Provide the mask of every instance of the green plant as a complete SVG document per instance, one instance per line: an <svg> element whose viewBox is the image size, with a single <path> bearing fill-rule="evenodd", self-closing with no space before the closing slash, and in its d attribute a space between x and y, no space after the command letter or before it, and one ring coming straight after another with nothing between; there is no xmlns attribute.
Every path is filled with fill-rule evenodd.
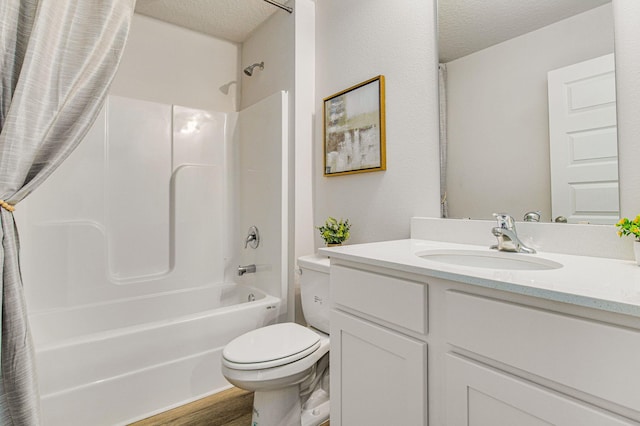
<svg viewBox="0 0 640 426"><path fill-rule="evenodd" d="M627 218L623 218L615 225L618 229L617 233L620 237L624 236L631 235L638 241L640 241L640 215L637 215L632 221Z"/></svg>
<svg viewBox="0 0 640 426"><path fill-rule="evenodd" d="M329 217L325 222L325 224L316 228L320 231L320 233L326 244L339 244L346 240L351 236L349 232L351 225L348 220L343 221L341 220L339 221L332 217Z"/></svg>

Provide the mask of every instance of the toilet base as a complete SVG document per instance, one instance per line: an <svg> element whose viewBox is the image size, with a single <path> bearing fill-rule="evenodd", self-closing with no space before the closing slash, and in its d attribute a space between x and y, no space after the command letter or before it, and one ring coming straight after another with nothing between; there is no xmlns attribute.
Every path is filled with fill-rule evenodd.
<svg viewBox="0 0 640 426"><path fill-rule="evenodd" d="M318 426L330 419L330 406L329 395L322 389L318 389L303 406L301 416L301 426Z"/></svg>
<svg viewBox="0 0 640 426"><path fill-rule="evenodd" d="M254 394L254 400L252 422L252 426L301 426L301 414L300 391L298 385L295 385L274 390L268 390L256 391Z"/></svg>
<svg viewBox="0 0 640 426"><path fill-rule="evenodd" d="M251 426L318 426L330 419L330 403L328 394L322 389L315 391L306 403L302 407L300 404L300 395L298 386L290 386L290 387L269 391L256 391L254 394L254 400L252 421Z"/></svg>

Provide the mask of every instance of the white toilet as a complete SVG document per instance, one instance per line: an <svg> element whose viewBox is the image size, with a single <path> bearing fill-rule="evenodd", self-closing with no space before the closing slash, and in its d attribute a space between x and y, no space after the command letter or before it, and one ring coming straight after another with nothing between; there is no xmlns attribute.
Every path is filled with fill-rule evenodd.
<svg viewBox="0 0 640 426"><path fill-rule="evenodd" d="M255 392L254 399L252 426L317 426L329 419L329 259L315 255L299 257L298 262L301 272L300 281L302 308L309 327L305 327L295 323L281 323L253 330L238 337L224 347L222 359L222 373L229 382L240 388Z"/></svg>

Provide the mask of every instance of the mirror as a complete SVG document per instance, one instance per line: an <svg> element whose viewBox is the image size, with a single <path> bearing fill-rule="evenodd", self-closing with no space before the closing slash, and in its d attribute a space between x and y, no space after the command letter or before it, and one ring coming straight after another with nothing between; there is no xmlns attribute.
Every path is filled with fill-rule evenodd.
<svg viewBox="0 0 640 426"><path fill-rule="evenodd" d="M438 0L439 49L440 62L444 64L445 98L446 107L441 122L446 122L447 157L446 176L448 218L492 219L492 212L507 212L520 221L528 211L541 211L541 220L550 221L557 215L558 191L550 188L558 179L550 164L554 149L549 134L551 122L554 129L554 107L549 104L548 72L608 55L613 58L613 12L610 0L548 0L532 2L516 2L505 0ZM597 129L606 145L595 148L595 157L604 162L609 173L603 182L574 185L568 191L573 198L564 202L576 209L568 222L615 223L618 217L617 154L615 123L615 82L612 68L610 76L595 85L607 87L611 94L599 96L598 102L607 106L612 122ZM570 146L570 154L581 171L594 162L594 158L583 156L596 139L588 135ZM579 89L572 88L576 110L589 113L593 107L577 101ZM573 129L563 139L586 135Z"/></svg>

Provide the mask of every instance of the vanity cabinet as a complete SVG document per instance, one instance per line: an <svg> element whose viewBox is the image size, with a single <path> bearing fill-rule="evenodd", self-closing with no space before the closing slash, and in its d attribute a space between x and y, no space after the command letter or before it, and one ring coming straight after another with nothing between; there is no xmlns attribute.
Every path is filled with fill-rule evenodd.
<svg viewBox="0 0 640 426"><path fill-rule="evenodd" d="M640 322L634 317L537 298L445 279L338 258L331 261L331 373L332 425L352 426L369 425L498 426L562 425L576 426L640 425Z"/></svg>
<svg viewBox="0 0 640 426"><path fill-rule="evenodd" d="M453 354L446 354L447 393L445 397L447 426L497 426L501 425L536 426L556 425L561 426L619 426L633 424L594 407L562 394L521 379L487 366Z"/></svg>
<svg viewBox="0 0 640 426"><path fill-rule="evenodd" d="M349 268L333 266L331 272L332 293L331 332L331 426L364 425L427 425L427 343L418 337L426 331L426 288L423 284Z"/></svg>
<svg viewBox="0 0 640 426"><path fill-rule="evenodd" d="M332 368L337 374L332 373L331 392L331 425L425 425L426 357L426 344L370 322L341 312L337 311L331 315L332 327L331 331L332 341L331 357Z"/></svg>
<svg viewBox="0 0 640 426"><path fill-rule="evenodd" d="M497 299L477 296L456 291L447 291L445 296L446 310L446 326L445 334L452 351L466 351L470 357L476 355L535 376L534 380L546 381L560 384L576 392L575 396L587 395L634 410L640 411L640 331L616 326L598 321L530 307Z"/></svg>

